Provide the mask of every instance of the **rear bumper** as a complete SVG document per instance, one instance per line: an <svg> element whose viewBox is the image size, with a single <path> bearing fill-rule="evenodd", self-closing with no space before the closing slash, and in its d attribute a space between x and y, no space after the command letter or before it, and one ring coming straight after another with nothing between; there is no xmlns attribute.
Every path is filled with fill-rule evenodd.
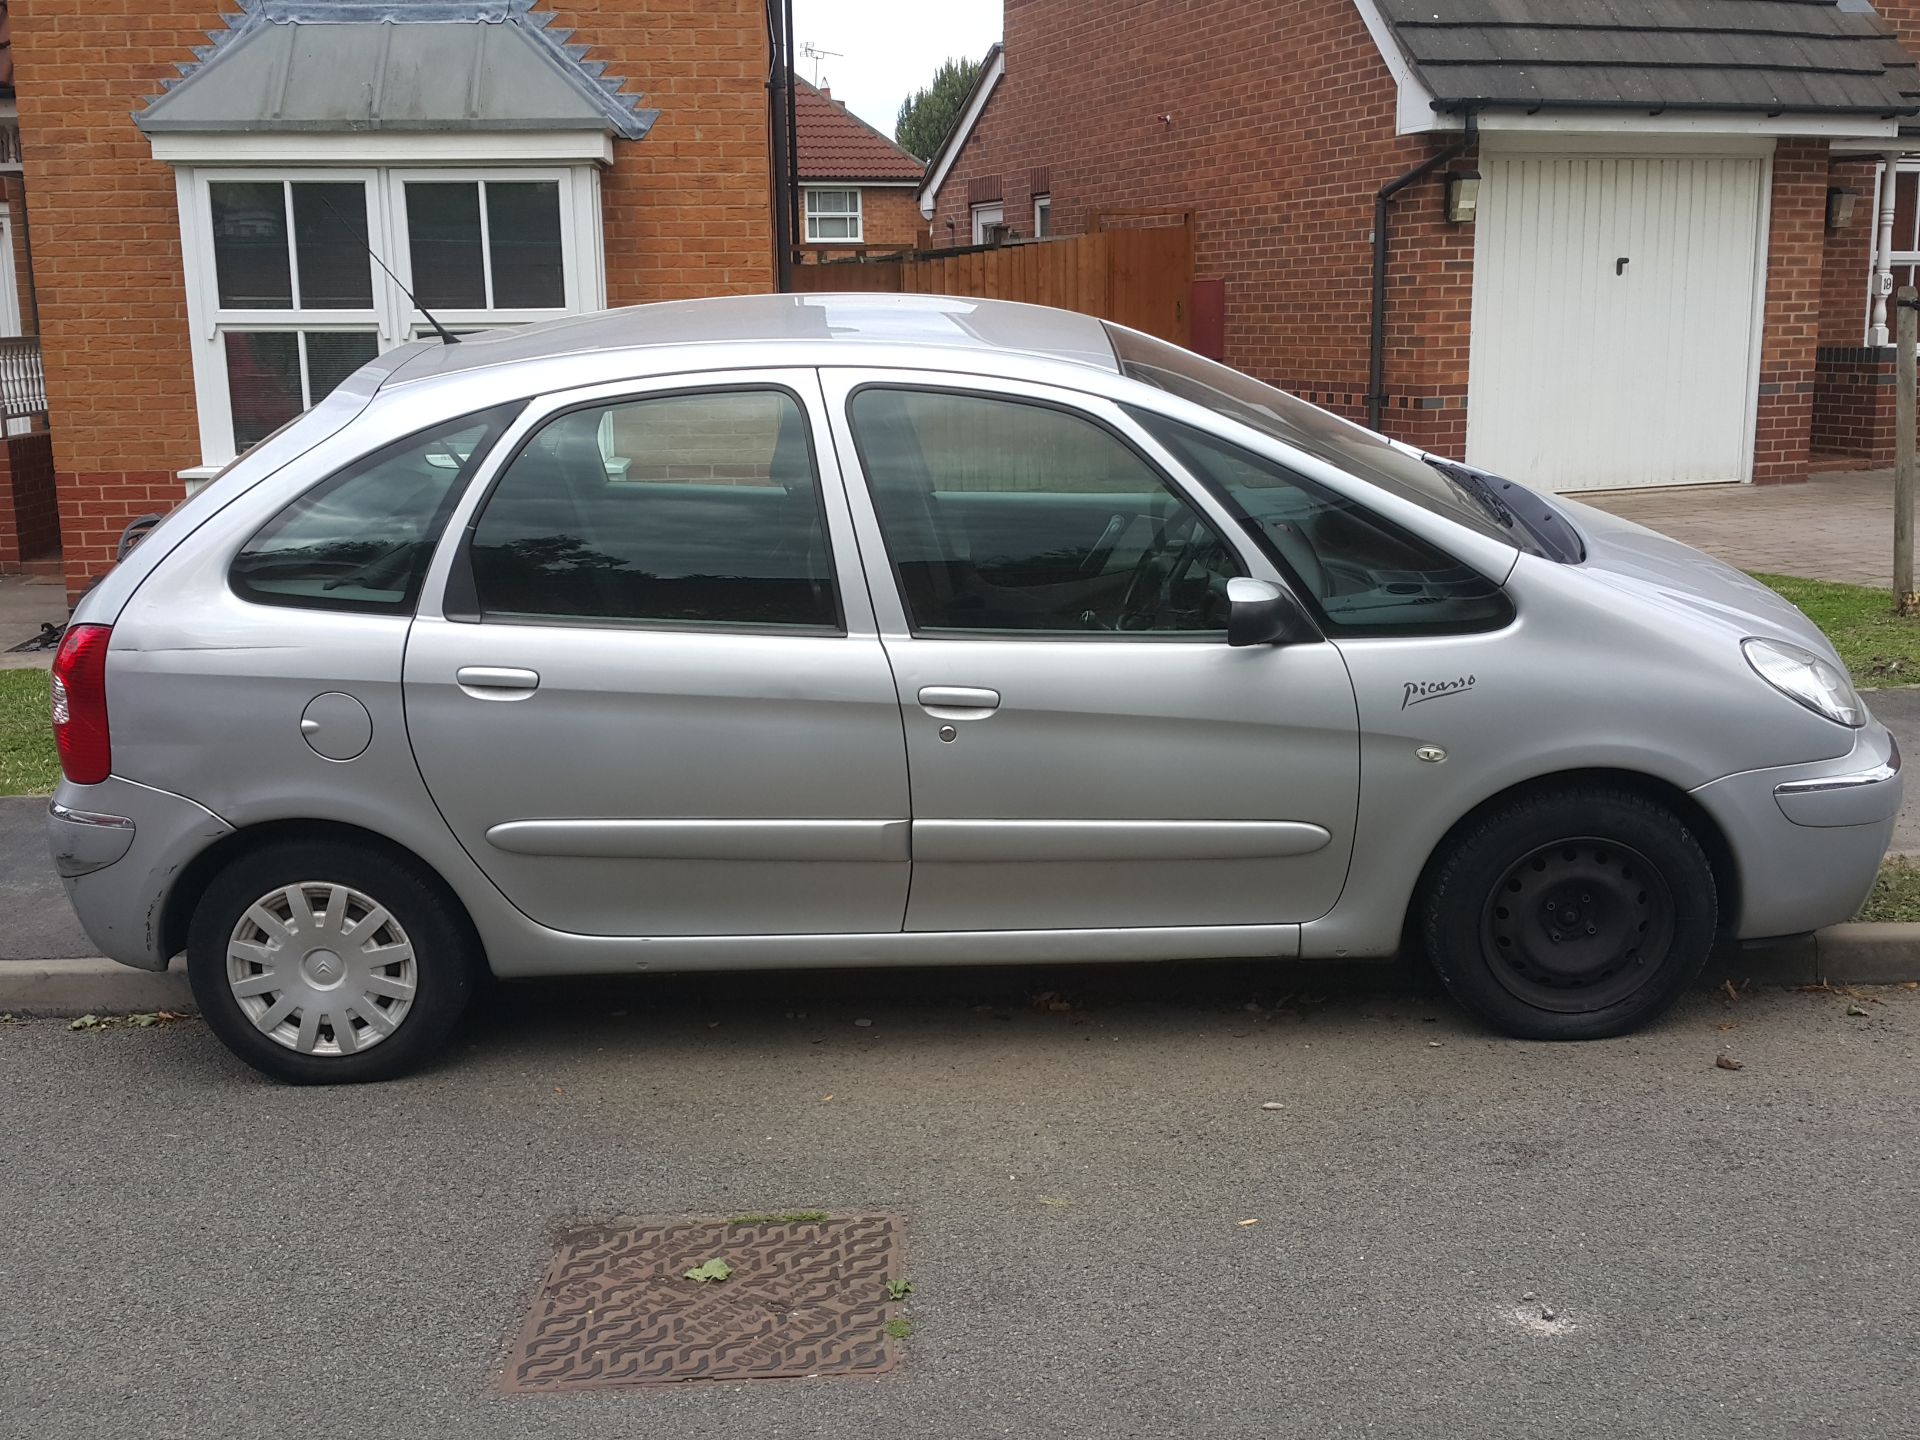
<svg viewBox="0 0 1920 1440"><path fill-rule="evenodd" d="M1904 781L1897 744L1886 729L1874 721L1858 733L1852 750L1844 756L1811 764L1751 771L1725 777L1691 792L1727 837L1739 877L1740 907L1733 931L1738 939L1805 933L1851 919L1869 892L1890 841L1903 796Z"/></svg>
<svg viewBox="0 0 1920 1440"><path fill-rule="evenodd" d="M174 880L193 858L232 831L226 822L189 799L112 776L97 786L78 786L63 782L50 805L47 828L50 852L84 930L103 955L136 968L164 970L170 961L160 930L164 906Z"/></svg>

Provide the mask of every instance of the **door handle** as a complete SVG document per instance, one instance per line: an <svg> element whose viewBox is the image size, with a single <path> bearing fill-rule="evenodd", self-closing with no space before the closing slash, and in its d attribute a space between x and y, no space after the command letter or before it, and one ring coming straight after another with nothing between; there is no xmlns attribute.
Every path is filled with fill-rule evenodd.
<svg viewBox="0 0 1920 1440"><path fill-rule="evenodd" d="M1000 706L1001 696L997 691L983 688L950 686L927 686L918 691L918 701L934 718L951 719L977 719L991 714Z"/></svg>
<svg viewBox="0 0 1920 1440"><path fill-rule="evenodd" d="M537 690L541 679L538 672L528 669L509 667L467 666L456 670L456 680L462 690L473 698L492 700L523 700Z"/></svg>

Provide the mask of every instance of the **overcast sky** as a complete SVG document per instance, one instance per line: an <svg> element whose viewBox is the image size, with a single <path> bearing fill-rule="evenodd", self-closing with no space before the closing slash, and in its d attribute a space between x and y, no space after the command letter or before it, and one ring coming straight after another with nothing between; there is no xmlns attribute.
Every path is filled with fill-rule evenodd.
<svg viewBox="0 0 1920 1440"><path fill-rule="evenodd" d="M799 54L798 71L803 78L830 86L834 96L866 121L891 137L900 104L909 94L927 84L942 62L953 55L979 59L1002 34L1002 0L940 0L936 3L903 3L899 0L794 0L795 39ZM840 55L810 61L804 51L808 43Z"/></svg>

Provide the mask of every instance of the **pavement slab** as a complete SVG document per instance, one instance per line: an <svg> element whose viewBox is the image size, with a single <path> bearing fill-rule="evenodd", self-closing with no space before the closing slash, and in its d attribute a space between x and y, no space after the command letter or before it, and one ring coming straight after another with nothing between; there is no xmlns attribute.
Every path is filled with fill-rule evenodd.
<svg viewBox="0 0 1920 1440"><path fill-rule="evenodd" d="M1563 1047L1496 1040L1404 989L1348 989L1314 1002L1262 989L1257 966L1097 971L738 977L519 988L496 999L449 1061L408 1082L349 1089L286 1089L255 1078L197 1024L75 1033L59 1022L0 1025L0 1091L14 1099L0 1141L0 1436L82 1440L313 1433L445 1437L1221 1437L1595 1434L1751 1440L1906 1433L1920 1336L1920 1256L1907 1237L1920 1195L1920 993L1695 995L1648 1033ZM500 1385L508 1350L565 1226L593 1216L713 1216L800 1208L900 1218L911 1333L887 1376L506 1395Z"/></svg>

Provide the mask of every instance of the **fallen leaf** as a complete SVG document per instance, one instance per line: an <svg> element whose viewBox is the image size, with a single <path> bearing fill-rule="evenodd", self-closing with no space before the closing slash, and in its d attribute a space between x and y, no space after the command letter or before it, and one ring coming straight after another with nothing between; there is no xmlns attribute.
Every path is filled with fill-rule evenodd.
<svg viewBox="0 0 1920 1440"><path fill-rule="evenodd" d="M732 1268L722 1259L714 1258L686 1272L684 1277L703 1285L710 1282L725 1282L733 1272Z"/></svg>
<svg viewBox="0 0 1920 1440"><path fill-rule="evenodd" d="M1046 1206L1058 1208L1066 1207L1071 1203L1066 1197L1048 1196L1039 1196L1040 1203Z"/></svg>
<svg viewBox="0 0 1920 1440"><path fill-rule="evenodd" d="M1716 1029L1723 1032L1733 1030L1738 1028L1738 1022L1723 1022L1716 1025Z"/></svg>
<svg viewBox="0 0 1920 1440"><path fill-rule="evenodd" d="M823 1103L833 1101L834 1095L830 1093L823 1096L822 1099Z"/></svg>
<svg viewBox="0 0 1920 1440"><path fill-rule="evenodd" d="M75 1019L70 1023L70 1029L76 1031L100 1028L103 1022L97 1015L89 1013Z"/></svg>
<svg viewBox="0 0 1920 1440"><path fill-rule="evenodd" d="M1858 1004L1850 1004L1847 1008L1846 1014L1850 1017L1865 1017L1870 1013L1865 1006Z"/></svg>
<svg viewBox="0 0 1920 1440"><path fill-rule="evenodd" d="M1737 1071L1744 1068L1744 1063L1724 1053L1716 1056L1715 1067L1727 1070Z"/></svg>
<svg viewBox="0 0 1920 1440"><path fill-rule="evenodd" d="M1262 1222L1257 1217L1240 1220L1238 1223L1239 1228L1244 1228L1254 1226Z"/></svg>
<svg viewBox="0 0 1920 1440"><path fill-rule="evenodd" d="M555 1086L552 1091L557 1095L564 1095L566 1091L561 1087Z"/></svg>
<svg viewBox="0 0 1920 1440"><path fill-rule="evenodd" d="M1280 1102L1263 1102L1260 1108L1264 1111L1280 1111L1285 1109L1284 1103Z"/></svg>

